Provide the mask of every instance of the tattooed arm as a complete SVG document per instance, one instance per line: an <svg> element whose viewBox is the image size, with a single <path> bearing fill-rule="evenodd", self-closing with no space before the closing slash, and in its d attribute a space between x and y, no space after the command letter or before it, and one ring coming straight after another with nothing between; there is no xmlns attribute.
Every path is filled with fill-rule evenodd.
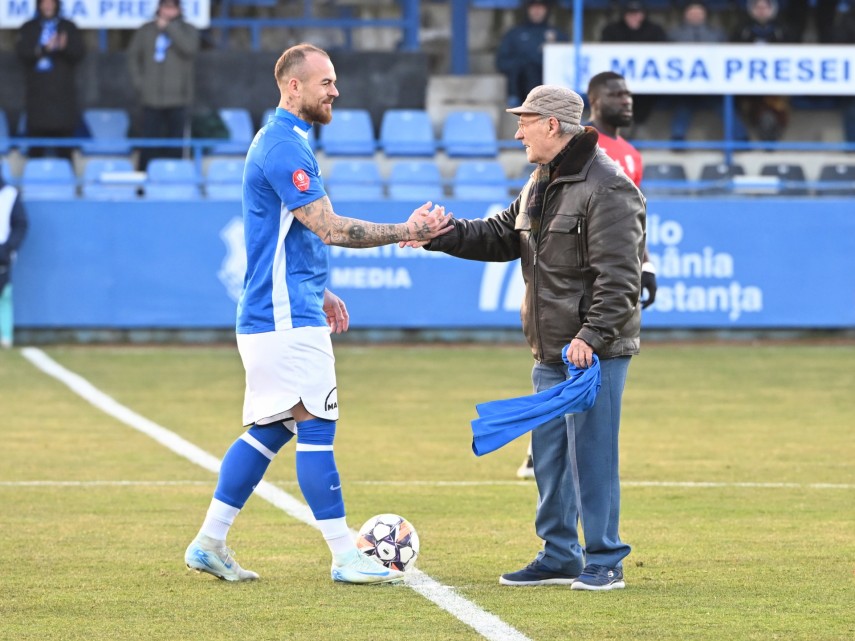
<svg viewBox="0 0 855 641"><path fill-rule="evenodd" d="M372 247L407 241L426 241L450 231L450 215L446 215L443 206L430 207L432 203L428 202L416 209L406 222L394 224L377 223L337 215L333 210L329 197L325 196L291 211L300 222L317 235L328 245L351 247Z"/></svg>

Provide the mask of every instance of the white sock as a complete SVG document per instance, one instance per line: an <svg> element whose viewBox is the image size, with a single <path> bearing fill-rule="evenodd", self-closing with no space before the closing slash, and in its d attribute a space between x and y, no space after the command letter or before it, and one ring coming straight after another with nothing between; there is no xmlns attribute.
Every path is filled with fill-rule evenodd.
<svg viewBox="0 0 855 641"><path fill-rule="evenodd" d="M241 509L236 508L216 499L212 499L211 503L202 526L199 533L219 541L225 541L229 530Z"/></svg>
<svg viewBox="0 0 855 641"><path fill-rule="evenodd" d="M327 519L317 521L318 526L334 558L338 562L344 560L356 550L355 544L347 526L345 517L339 517L341 518Z"/></svg>

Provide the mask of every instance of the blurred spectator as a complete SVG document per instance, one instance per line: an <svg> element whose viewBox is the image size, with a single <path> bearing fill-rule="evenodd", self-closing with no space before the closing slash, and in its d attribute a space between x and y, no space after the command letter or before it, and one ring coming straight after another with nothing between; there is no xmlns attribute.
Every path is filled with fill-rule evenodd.
<svg viewBox="0 0 855 641"><path fill-rule="evenodd" d="M790 109L790 98L783 96L745 96L738 99L738 106L744 120L761 141L776 141L780 139L789 121ZM778 5L776 0L747 0L747 14L743 21L732 34L731 41L738 43L785 43L795 41L778 17Z"/></svg>
<svg viewBox="0 0 855 641"><path fill-rule="evenodd" d="M39 0L34 18L21 26L17 46L17 54L25 67L26 94L25 98L26 134L30 137L53 138L72 138L80 122L80 114L77 102L76 67L85 55L85 47L81 33L73 22L59 17L61 8L60 0ZM29 148L28 156L35 157L54 154L70 159L74 150L70 147L61 147L49 153L47 148L38 146Z"/></svg>
<svg viewBox="0 0 855 641"><path fill-rule="evenodd" d="M824 43L833 42L834 19L839 0L787 0L782 6L782 18L791 37L798 42L802 41L812 17L816 30L817 42Z"/></svg>
<svg viewBox="0 0 855 641"><path fill-rule="evenodd" d="M623 4L620 20L608 24L602 29L601 38L602 42L667 42L667 35L663 27L657 23L648 19L646 8L643 2L630 1ZM640 125L647 121L657 101L657 96L648 95L634 97L634 122Z"/></svg>
<svg viewBox="0 0 855 641"><path fill-rule="evenodd" d="M834 27L831 33L831 42L837 44L855 44L855 1L844 0L838 3L833 23ZM855 97L851 96L840 97L844 136L847 143L855 143Z"/></svg>
<svg viewBox="0 0 855 641"><path fill-rule="evenodd" d="M140 97L143 111L142 136L146 138L182 138L187 124L188 109L193 102L194 78L194 62L200 43L198 30L183 19L179 0L159 0L155 19L142 25L134 34L128 49L128 63L132 81ZM177 147L162 149L145 146L140 153L140 169L145 170L151 158L181 156L181 150Z"/></svg>
<svg viewBox="0 0 855 641"><path fill-rule="evenodd" d="M676 42L705 43L719 43L727 41L724 31L708 23L708 12L706 4L700 0L694 1L689 0L683 7L682 19L679 25L671 29L668 33L669 40ZM695 111L707 109L715 109L721 113L722 99L717 96L691 95L678 95L672 97L673 110L671 124L671 139L677 141L685 141Z"/></svg>
<svg viewBox="0 0 855 641"><path fill-rule="evenodd" d="M0 348L10 348L13 344L13 307L12 298L11 267L15 254L20 246L26 233L28 222L16 188L6 184L0 175Z"/></svg>
<svg viewBox="0 0 855 641"><path fill-rule="evenodd" d="M543 84L543 44L555 42L567 42L569 36L549 24L550 6L548 0L527 0L525 8L525 20L523 24L510 28L502 38L496 56L496 68L507 77L508 105L517 105L536 86Z"/></svg>

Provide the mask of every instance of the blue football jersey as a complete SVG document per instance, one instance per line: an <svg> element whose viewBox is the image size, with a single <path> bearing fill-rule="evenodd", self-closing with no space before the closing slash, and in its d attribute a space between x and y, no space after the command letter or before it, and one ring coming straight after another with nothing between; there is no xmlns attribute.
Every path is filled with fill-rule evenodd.
<svg viewBox="0 0 855 641"><path fill-rule="evenodd" d="M249 334L309 326L327 326L322 306L329 269L329 249L320 239L293 216L291 211L325 196L320 169L309 144L310 125L283 109L277 108L274 116L256 135L248 151L244 173L242 202L244 230L247 258L247 270L237 312L237 333Z"/></svg>

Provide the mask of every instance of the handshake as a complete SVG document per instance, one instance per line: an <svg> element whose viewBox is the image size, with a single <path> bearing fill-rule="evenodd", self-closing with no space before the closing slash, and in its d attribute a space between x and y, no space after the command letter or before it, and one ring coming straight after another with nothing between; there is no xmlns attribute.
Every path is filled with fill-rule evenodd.
<svg viewBox="0 0 855 641"><path fill-rule="evenodd" d="M412 212L406 223L410 238L398 243L398 247L407 247L418 248L423 247L435 238L449 232L454 227L450 224L454 216L450 212L446 214L444 206L438 205L432 207L432 202L428 201Z"/></svg>

